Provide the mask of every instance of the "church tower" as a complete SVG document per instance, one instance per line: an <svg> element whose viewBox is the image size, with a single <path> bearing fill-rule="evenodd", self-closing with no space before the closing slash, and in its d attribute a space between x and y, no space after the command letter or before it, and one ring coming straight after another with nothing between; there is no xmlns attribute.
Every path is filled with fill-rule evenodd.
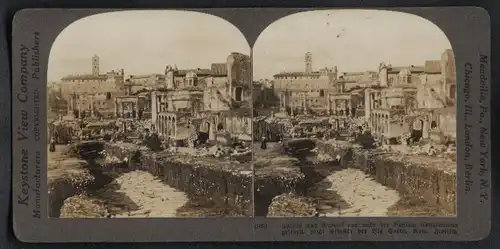
<svg viewBox="0 0 500 249"><path fill-rule="evenodd" d="M99 71L99 57L96 55L95 54L92 58L92 74L98 76L100 72Z"/></svg>
<svg viewBox="0 0 500 249"><path fill-rule="evenodd" d="M305 55L305 72L307 73L311 73L312 71L312 54L309 52L308 51Z"/></svg>

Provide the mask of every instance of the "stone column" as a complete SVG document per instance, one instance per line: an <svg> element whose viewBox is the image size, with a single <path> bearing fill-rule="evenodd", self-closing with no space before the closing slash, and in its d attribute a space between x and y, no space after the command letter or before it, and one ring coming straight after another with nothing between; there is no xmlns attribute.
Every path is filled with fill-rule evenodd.
<svg viewBox="0 0 500 249"><path fill-rule="evenodd" d="M135 107L136 117L138 120L139 116L139 108L140 110L139 106L139 102L137 98L135 102Z"/></svg>
<svg viewBox="0 0 500 249"><path fill-rule="evenodd" d="M158 133L162 135L162 136L164 135L163 124L163 120L161 116L159 115L158 114L157 120L158 124L157 129Z"/></svg>
<svg viewBox="0 0 500 249"><path fill-rule="evenodd" d="M389 124L387 115L384 115L384 133L387 133L388 131L388 124Z"/></svg>
<svg viewBox="0 0 500 249"><path fill-rule="evenodd" d="M77 101L78 113L80 120L82 116L82 112L81 103L79 100L75 100Z"/></svg>
<svg viewBox="0 0 500 249"><path fill-rule="evenodd" d="M171 123L171 119L169 117L165 117L165 132L164 132L167 137L170 137L170 131Z"/></svg>
<svg viewBox="0 0 500 249"><path fill-rule="evenodd" d="M346 100L348 113L348 116L353 116L352 110L352 106L351 99L347 99L349 100Z"/></svg>
<svg viewBox="0 0 500 249"><path fill-rule="evenodd" d="M331 101L328 95L327 96L327 114L330 115L331 115Z"/></svg>
<svg viewBox="0 0 500 249"><path fill-rule="evenodd" d="M422 138L425 139L429 138L429 123L426 119L423 123L422 128Z"/></svg>
<svg viewBox="0 0 500 249"><path fill-rule="evenodd" d="M372 114L370 114L369 121L370 121L369 123L369 127L372 132L374 129L374 115Z"/></svg>
<svg viewBox="0 0 500 249"><path fill-rule="evenodd" d="M334 98L332 101L332 105L331 107L333 115L337 115L337 108L336 101L338 101Z"/></svg>
<svg viewBox="0 0 500 249"><path fill-rule="evenodd" d="M306 94L304 93L302 97L303 99L303 110L304 114L307 114L307 105L306 98Z"/></svg>
<svg viewBox="0 0 500 249"><path fill-rule="evenodd" d="M280 111L282 111L282 112L286 110L285 99L285 95L282 91L280 94Z"/></svg>
<svg viewBox="0 0 500 249"><path fill-rule="evenodd" d="M365 118L365 122L369 122L371 114L371 97L370 99L371 94L369 90L370 89L366 89L365 91L364 98L364 102Z"/></svg>
<svg viewBox="0 0 500 249"><path fill-rule="evenodd" d="M166 117L162 116L161 117L161 122L162 134L165 138L167 134L166 132L168 123L167 124L167 120Z"/></svg>
<svg viewBox="0 0 500 249"><path fill-rule="evenodd" d="M209 125L208 129L210 130L208 130L209 134L209 140L215 140L215 133L214 128L216 128L216 125L210 122Z"/></svg>
<svg viewBox="0 0 500 249"><path fill-rule="evenodd" d="M390 134L391 132L391 125L389 124L391 124L390 120L390 116L388 116L387 119L387 129L386 130L387 134Z"/></svg>
<svg viewBox="0 0 500 249"><path fill-rule="evenodd" d="M67 108L67 116L71 116L72 114L71 103L72 102L68 101Z"/></svg>
<svg viewBox="0 0 500 249"><path fill-rule="evenodd" d="M177 135L177 124L176 119L173 119L172 122L172 134L174 138L177 138L176 133Z"/></svg>
<svg viewBox="0 0 500 249"><path fill-rule="evenodd" d="M94 117L94 106L93 99L93 95L90 95L90 117Z"/></svg>
<svg viewBox="0 0 500 249"><path fill-rule="evenodd" d="M116 100L114 101L115 105L115 117L118 118L119 117L118 110L119 110L118 105L118 101Z"/></svg>

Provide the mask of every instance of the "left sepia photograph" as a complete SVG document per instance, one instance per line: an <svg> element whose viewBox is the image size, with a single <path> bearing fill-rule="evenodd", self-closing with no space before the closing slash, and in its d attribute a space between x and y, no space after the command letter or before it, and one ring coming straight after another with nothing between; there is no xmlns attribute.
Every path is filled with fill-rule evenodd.
<svg viewBox="0 0 500 249"><path fill-rule="evenodd" d="M50 52L47 80L47 132L49 216L53 218L85 218L232 217L253 216L252 124L252 97L250 48L244 36L234 25L219 17L196 12L163 10L165 11L124 11L104 13L82 18L68 26L57 37Z"/></svg>

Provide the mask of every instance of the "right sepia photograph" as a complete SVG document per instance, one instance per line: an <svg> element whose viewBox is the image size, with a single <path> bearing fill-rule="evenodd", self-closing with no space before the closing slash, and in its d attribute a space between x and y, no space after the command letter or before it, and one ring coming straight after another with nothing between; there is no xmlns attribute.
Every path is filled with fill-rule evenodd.
<svg viewBox="0 0 500 249"><path fill-rule="evenodd" d="M261 33L253 48L253 107L254 215L264 217L344 217L362 216L366 217L403 216L456 216L456 70L454 54L450 42L440 28L431 22L416 15L393 11L371 10L318 10L289 15L274 22Z"/></svg>

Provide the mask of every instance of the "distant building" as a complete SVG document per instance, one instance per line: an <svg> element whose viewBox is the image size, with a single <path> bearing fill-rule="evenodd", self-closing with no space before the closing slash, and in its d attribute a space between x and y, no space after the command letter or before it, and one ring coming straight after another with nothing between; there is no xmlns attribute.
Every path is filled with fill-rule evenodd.
<svg viewBox="0 0 500 249"><path fill-rule="evenodd" d="M380 89L371 89L365 92L365 118L369 124L373 134L390 138L398 137L414 129L421 131L420 137L426 139L431 138L439 141L444 135L452 139L456 139L456 73L454 57L452 50L446 50L442 55L440 60L434 60L426 61L424 66L420 67L412 66L406 68L387 66L381 63L380 70Z"/></svg>
<svg viewBox="0 0 500 249"><path fill-rule="evenodd" d="M83 112L88 114L85 116L101 115L108 116L114 114L114 98L117 96L121 96L125 95L124 82L124 69L110 71L105 74L100 74L99 61L99 56L93 55L91 62L92 73L90 74L69 75L61 78L61 80L56 84L58 85L62 96L68 103L68 115L73 115L80 116Z"/></svg>
<svg viewBox="0 0 500 249"><path fill-rule="evenodd" d="M153 91L151 97L152 123L160 135L176 140L186 139L193 131L192 126L195 122L199 132L206 132L211 140L216 139L218 133L230 133L234 135L247 135L251 137L251 102L252 94L251 90L250 57L239 53L231 53L227 58L226 63L213 63L209 69L180 69L167 65L165 72L165 88Z"/></svg>

